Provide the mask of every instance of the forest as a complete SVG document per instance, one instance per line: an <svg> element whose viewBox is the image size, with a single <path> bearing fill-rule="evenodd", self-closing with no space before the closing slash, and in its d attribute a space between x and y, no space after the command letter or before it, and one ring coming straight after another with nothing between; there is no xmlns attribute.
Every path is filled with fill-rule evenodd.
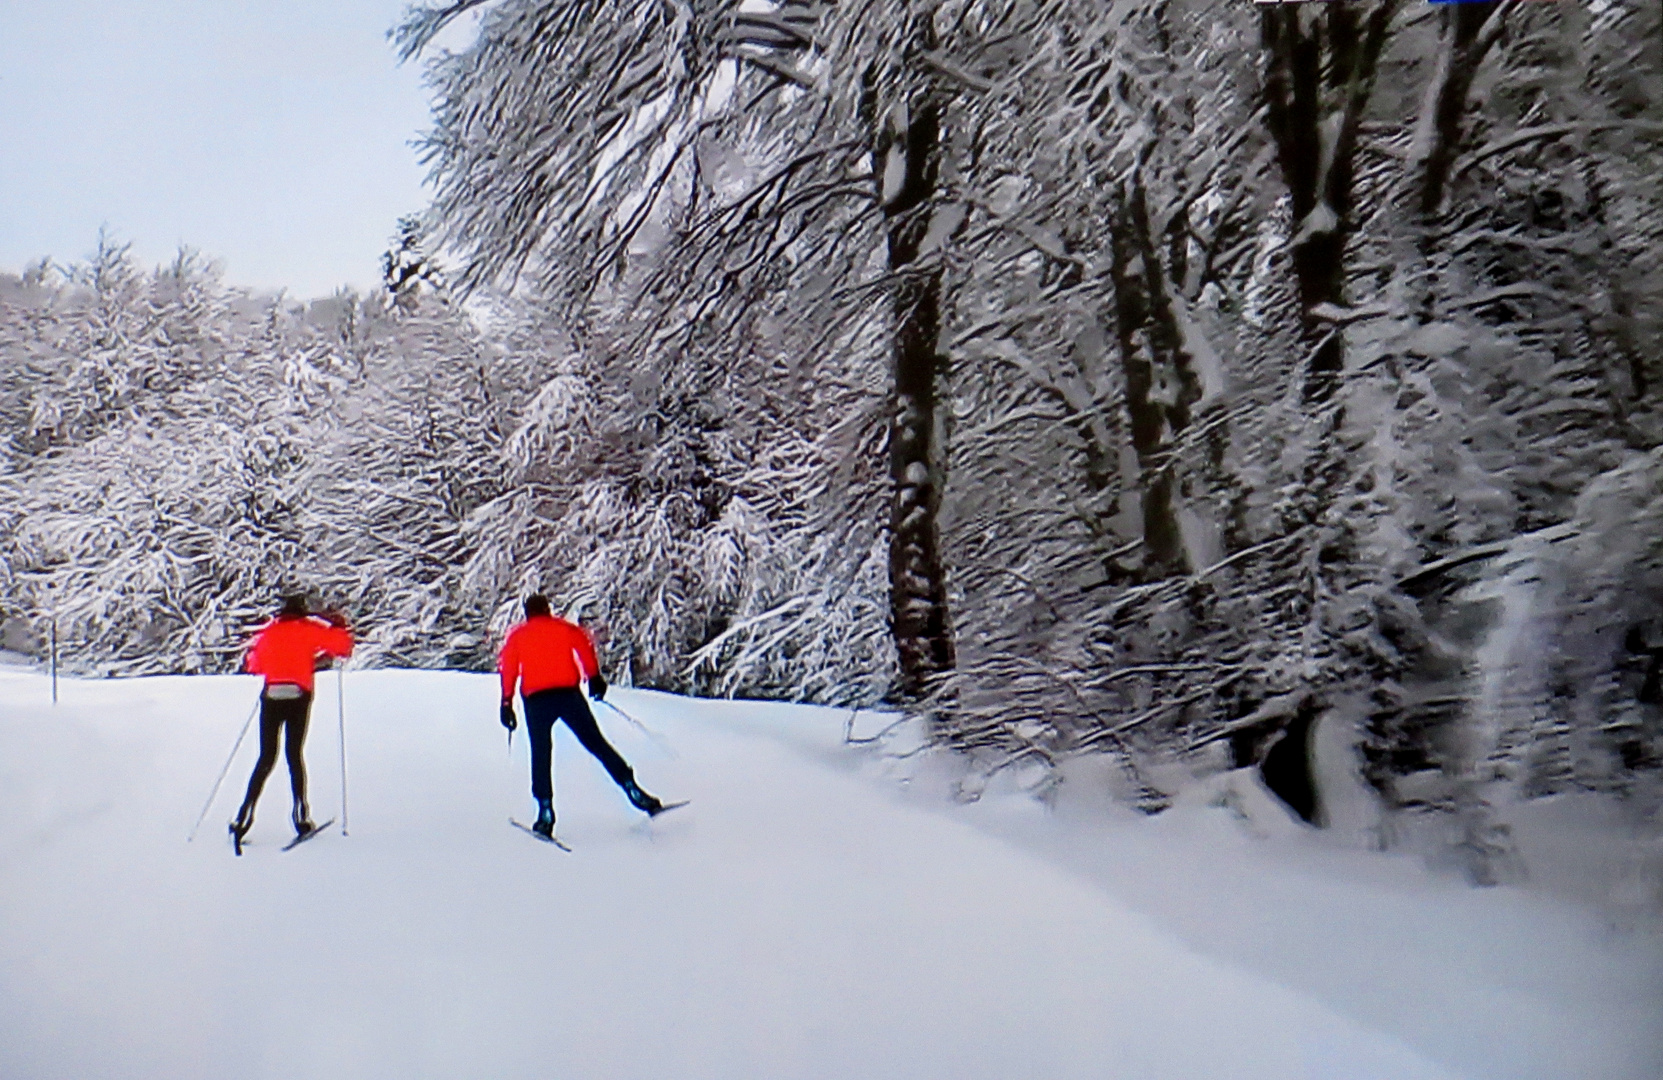
<svg viewBox="0 0 1663 1080"><path fill-rule="evenodd" d="M1568 791L1603 792L1663 852L1663 24L1656 3L1169 0L454 0L411 8L392 45L427 71L435 113L422 145L434 202L391 240L383 291L304 300L230 289L196 252L149 270L109 237L82 263L0 275L0 645L97 676L229 671L281 592L302 590L349 613L365 634L358 664L484 670L529 591L596 629L614 681L686 694L791 700L917 715L982 778L1013 769L1042 797L1080 757L1101 759L1115 797L1156 814L1194 779L1247 769L1311 825L1327 824L1330 776L1313 747L1337 740L1388 822L1432 827L1475 884L1517 874L1505 807ZM458 19L478 26L459 52L433 44Z"/></svg>

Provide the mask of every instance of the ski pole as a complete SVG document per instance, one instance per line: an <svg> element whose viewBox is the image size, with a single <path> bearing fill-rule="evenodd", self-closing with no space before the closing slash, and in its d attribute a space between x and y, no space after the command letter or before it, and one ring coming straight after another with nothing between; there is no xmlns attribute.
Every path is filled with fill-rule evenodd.
<svg viewBox="0 0 1663 1080"><path fill-rule="evenodd" d="M214 784L212 790L187 839L188 843L193 841L196 834L219 790L260 706L260 699L257 698L253 708L244 724L232 751Z"/></svg>
<svg viewBox="0 0 1663 1080"><path fill-rule="evenodd" d="M677 756L661 737L649 729L643 724L625 711L603 698L595 699L608 706L640 730L668 756L673 758ZM584 665L578 652L574 649L572 653L573 662L581 676L584 672ZM586 684L590 681L586 676L583 680Z"/></svg>
<svg viewBox="0 0 1663 1080"><path fill-rule="evenodd" d="M338 736L340 761L342 799L342 815L341 832L343 836L348 835L347 826L348 821L347 778L344 726L344 691L343 687L344 677L343 665L337 668L337 690Z"/></svg>
<svg viewBox="0 0 1663 1080"><path fill-rule="evenodd" d="M623 717L637 728L659 747L662 751L672 758L678 757L660 735L656 733L627 712L603 698L599 701Z"/></svg>
<svg viewBox="0 0 1663 1080"><path fill-rule="evenodd" d="M504 766L508 776L512 777L514 765L513 756L513 729L507 729L507 753ZM510 805L510 818L514 819L518 811L519 804L517 797Z"/></svg>

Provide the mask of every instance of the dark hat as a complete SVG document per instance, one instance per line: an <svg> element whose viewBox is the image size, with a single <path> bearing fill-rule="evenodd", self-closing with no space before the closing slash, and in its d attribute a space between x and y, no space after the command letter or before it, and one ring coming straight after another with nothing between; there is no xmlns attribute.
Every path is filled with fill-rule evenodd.
<svg viewBox="0 0 1663 1080"><path fill-rule="evenodd" d="M293 618L305 617L308 613L308 607L306 597L300 594L290 594L283 598L279 616Z"/></svg>
<svg viewBox="0 0 1663 1080"><path fill-rule="evenodd" d="M549 615L551 611L549 600L543 594L534 594L524 600L524 610L527 618L538 615Z"/></svg>

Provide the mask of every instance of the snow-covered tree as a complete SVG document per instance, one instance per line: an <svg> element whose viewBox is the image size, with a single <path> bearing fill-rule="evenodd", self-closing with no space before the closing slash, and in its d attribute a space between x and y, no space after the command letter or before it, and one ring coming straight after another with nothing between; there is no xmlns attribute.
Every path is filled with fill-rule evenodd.
<svg viewBox="0 0 1663 1080"><path fill-rule="evenodd" d="M404 296L398 310L347 293L307 305L228 292L208 268L187 257L151 274L140 270L123 250L104 243L87 267L72 267L63 281L4 282L0 347L8 372L5 410L23 421L0 479L8 509L0 549L7 613L42 636L55 618L71 665L110 673L225 669L237 660L243 637L286 591L301 591L346 608L365 623L365 661L477 666L488 662L483 609L455 584L472 552L459 534L473 509L500 491L504 393L484 377L484 349L470 320L442 296Z"/></svg>
<svg viewBox="0 0 1663 1080"><path fill-rule="evenodd" d="M877 351L889 373L886 438L891 490L888 518L890 615L902 696L917 696L932 675L952 668L954 651L938 525L946 448L941 332L943 269L933 253L963 214L938 217L953 83L941 66L946 39L993 29L1008 16L974 6L899 1L860 8L792 3L763 8L734 3L622 10L610 4L552 4L528 0L491 6L472 48L438 58L432 69L439 96L438 125L428 144L440 192L435 207L447 243L467 256L466 282L498 280L531 270L549 293L581 306L620 286L625 263L644 246L665 252L638 289L649 310L629 346L639 356L668 318L720 335L742 353L746 306L761 302L811 309L819 337L831 344ZM400 33L408 53L418 52L447 21L475 4L417 8Z"/></svg>

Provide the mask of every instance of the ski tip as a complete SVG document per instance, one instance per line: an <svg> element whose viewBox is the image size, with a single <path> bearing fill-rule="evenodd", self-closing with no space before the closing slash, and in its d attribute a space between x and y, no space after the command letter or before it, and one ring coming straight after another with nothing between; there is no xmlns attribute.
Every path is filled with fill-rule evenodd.
<svg viewBox="0 0 1663 1080"><path fill-rule="evenodd" d="M655 818L670 811L684 807L690 804L690 800L683 800L674 802L662 804L659 808L649 816Z"/></svg>

